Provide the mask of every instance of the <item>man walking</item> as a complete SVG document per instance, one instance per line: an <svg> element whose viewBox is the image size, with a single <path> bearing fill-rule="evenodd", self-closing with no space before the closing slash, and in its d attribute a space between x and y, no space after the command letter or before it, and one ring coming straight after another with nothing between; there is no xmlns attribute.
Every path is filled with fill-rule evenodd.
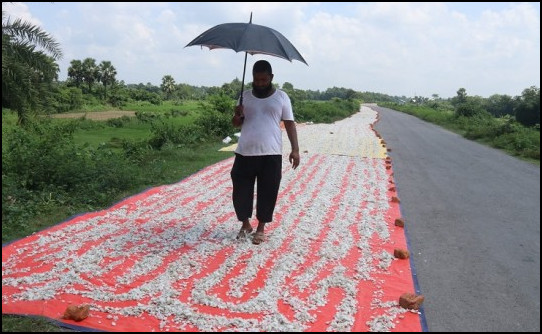
<svg viewBox="0 0 542 334"><path fill-rule="evenodd" d="M258 225L252 240L253 244L259 244L265 240L264 232L266 224L272 221L282 174L282 134L279 122L283 121L291 146L289 161L294 169L298 167L300 159L296 128L291 102L289 97L284 91L274 88L272 83L273 75L270 63L264 60L260 60L253 65L253 90L243 91L243 104L236 107L232 122L234 126L241 127L241 134L235 154L235 158L231 173L233 188L232 198L237 218L243 223L237 238L245 237L254 230L248 220L252 217L255 184L257 181L257 192L256 215Z"/></svg>

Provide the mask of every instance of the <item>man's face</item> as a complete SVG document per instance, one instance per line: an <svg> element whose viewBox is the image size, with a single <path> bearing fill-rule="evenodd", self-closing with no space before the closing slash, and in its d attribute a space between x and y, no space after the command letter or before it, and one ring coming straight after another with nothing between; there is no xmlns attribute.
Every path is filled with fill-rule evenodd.
<svg viewBox="0 0 542 334"><path fill-rule="evenodd" d="M272 84L273 75L266 72L256 72L258 73L253 73L253 81L252 86L255 93L258 97L262 96L263 97L267 97L271 91L273 87Z"/></svg>

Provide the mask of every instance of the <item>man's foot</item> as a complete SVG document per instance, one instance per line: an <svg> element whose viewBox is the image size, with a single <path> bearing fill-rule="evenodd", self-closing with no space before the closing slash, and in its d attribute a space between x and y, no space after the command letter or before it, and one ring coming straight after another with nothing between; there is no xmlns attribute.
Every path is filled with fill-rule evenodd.
<svg viewBox="0 0 542 334"><path fill-rule="evenodd" d="M253 229L252 227L247 228L243 227L242 227L237 236L236 239L242 239L247 238L250 233L252 233Z"/></svg>
<svg viewBox="0 0 542 334"><path fill-rule="evenodd" d="M259 231L255 232L252 239L252 243L256 245L261 244L265 239L265 237L264 232L260 232Z"/></svg>

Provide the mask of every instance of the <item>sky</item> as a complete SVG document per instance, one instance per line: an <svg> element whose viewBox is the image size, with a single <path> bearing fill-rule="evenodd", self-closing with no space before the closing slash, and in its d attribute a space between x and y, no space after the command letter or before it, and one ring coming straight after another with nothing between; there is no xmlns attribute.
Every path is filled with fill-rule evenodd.
<svg viewBox="0 0 542 334"><path fill-rule="evenodd" d="M265 59L272 64L275 84L289 82L297 89L322 91L334 87L349 88L358 91L409 97L417 96L446 98L456 96L459 88L466 88L467 95L487 97L496 94L520 96L523 90L532 86L540 87L540 2L518 3L505 2L451 3L334 3L324 2L272 3L242 2L220 3L159 2L120 3L108 2L14 2L1 4L10 19L20 18L38 26L52 36L60 45L64 57L57 62L60 68L59 80L66 80L70 61L94 58L97 62L110 61L117 71L117 79L129 84L148 83L159 86L164 75L171 75L176 82L197 86L220 86L243 76L244 53L225 49L211 50L197 46L185 47L194 38L215 25L233 22L248 22L251 14L253 23L273 28L286 37L302 55L308 64L264 55L248 55L246 83L252 81L251 68L255 61Z"/></svg>

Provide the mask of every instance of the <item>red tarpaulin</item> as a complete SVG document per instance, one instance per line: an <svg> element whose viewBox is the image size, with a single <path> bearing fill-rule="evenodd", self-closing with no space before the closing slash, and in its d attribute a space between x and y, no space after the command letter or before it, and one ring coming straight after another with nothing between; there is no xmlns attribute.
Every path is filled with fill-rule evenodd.
<svg viewBox="0 0 542 334"><path fill-rule="evenodd" d="M209 167L175 184L151 189L121 202L106 210L82 215L2 247L2 314L40 315L91 329L114 331L390 331L421 331L421 314L398 307L400 294L415 291L410 261L393 258L394 249L407 249L404 229L393 224L400 215L399 203L391 201L396 196L390 164L382 158L304 153L300 167L294 171L290 168L285 154L283 176L274 219L266 228L266 241L254 246L249 239L235 239L241 225L236 219L231 202L230 158ZM61 319L67 305L90 304L89 317L80 322Z"/></svg>

